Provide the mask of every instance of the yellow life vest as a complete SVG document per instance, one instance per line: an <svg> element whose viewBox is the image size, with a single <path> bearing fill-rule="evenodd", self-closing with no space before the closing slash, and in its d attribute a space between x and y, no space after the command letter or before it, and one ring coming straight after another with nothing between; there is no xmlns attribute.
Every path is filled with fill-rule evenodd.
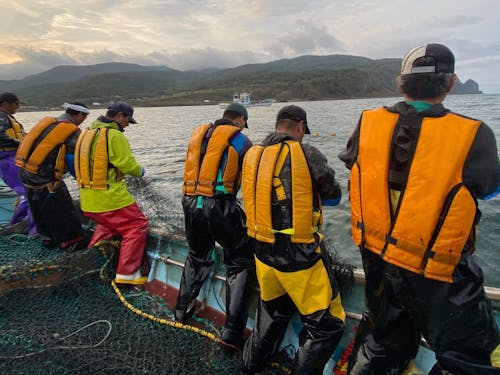
<svg viewBox="0 0 500 375"><path fill-rule="evenodd" d="M94 129L84 129L78 138L75 150L75 170L76 180L79 188L84 188L96 190L106 190L109 188L108 181L108 166L109 160L108 155L107 128L98 128ZM92 158L93 145L95 150Z"/></svg>
<svg viewBox="0 0 500 375"><path fill-rule="evenodd" d="M190 139L185 163L183 193L185 195L198 195L212 197L215 193L215 188L218 184L222 185L229 194L237 192L239 185L239 154L229 143L230 139L237 133L241 131L241 128L231 125L217 125L214 130L208 141L205 154L202 156L202 151L203 141L207 132L213 125L207 124L197 127L193 132ZM223 154L227 149L227 159L221 182L217 182L217 176Z"/></svg>
<svg viewBox="0 0 500 375"><path fill-rule="evenodd" d="M450 113L442 117L425 117L422 122L418 141L407 179L406 188L401 193L400 201L392 219L388 177L388 169L393 132L399 115L381 108L364 112L361 120L358 157L351 170L350 179L350 194L352 235L354 242L381 256L385 261L432 279L453 283L452 274L459 261L464 247L472 233L477 206L476 200L464 185L462 177L463 166L479 126L480 122Z"/></svg>
<svg viewBox="0 0 500 375"><path fill-rule="evenodd" d="M11 124L11 128L5 129L5 133L8 137L22 141L25 135L24 129L22 125L12 116L8 114L6 114L7 118ZM1 150L2 151L16 150L16 147L6 147Z"/></svg>
<svg viewBox="0 0 500 375"><path fill-rule="evenodd" d="M57 119L53 117L45 117L32 128L24 138L18 148L16 153L15 164L29 172L33 173L37 173L41 165L50 153L57 148L59 149L54 167L55 179L59 180L66 171L66 161L65 163L66 149L65 140L79 129L75 124L64 122L57 123ZM56 125L45 134L38 144L34 147L42 133L52 125Z"/></svg>
<svg viewBox="0 0 500 375"><path fill-rule="evenodd" d="M321 209L313 210L313 187L308 165L300 143L296 141L289 141L268 146L254 146L250 148L245 157L242 170L242 188L243 202L247 218L247 232L249 236L263 242L270 243L275 243L275 233L287 234L291 236L291 241L295 243L315 243L314 233L318 232L321 221ZM281 183L279 176L287 157L290 157L291 169L291 185L292 227L279 230L273 228L272 213L272 193L273 188L279 201L287 199L285 191Z"/></svg>

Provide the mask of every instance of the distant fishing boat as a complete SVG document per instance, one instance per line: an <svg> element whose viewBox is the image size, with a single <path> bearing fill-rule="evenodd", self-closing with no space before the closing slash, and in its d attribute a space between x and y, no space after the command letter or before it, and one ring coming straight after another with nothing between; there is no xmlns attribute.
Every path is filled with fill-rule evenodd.
<svg viewBox="0 0 500 375"><path fill-rule="evenodd" d="M237 92L233 95L233 99L232 102L241 104L246 107L253 107L270 106L276 101L275 99L253 100L251 99L252 94L248 92L243 92L239 93ZM229 103L219 103L220 108L225 108L228 104Z"/></svg>

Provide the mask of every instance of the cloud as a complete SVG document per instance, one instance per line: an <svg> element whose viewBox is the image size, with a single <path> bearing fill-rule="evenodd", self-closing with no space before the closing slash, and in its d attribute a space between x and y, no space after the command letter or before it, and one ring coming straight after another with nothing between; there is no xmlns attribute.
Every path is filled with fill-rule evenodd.
<svg viewBox="0 0 500 375"><path fill-rule="evenodd" d="M294 22L295 26L291 32L287 32L277 38L277 40L264 47L267 52L277 58L307 54L330 54L337 52L345 51L344 44L328 32L325 27L318 26L311 22L300 19Z"/></svg>
<svg viewBox="0 0 500 375"><path fill-rule="evenodd" d="M464 26L467 27L484 22L487 18L480 16L456 15L450 15L452 16L438 17L432 17L430 21L426 23L434 28L455 28Z"/></svg>
<svg viewBox="0 0 500 375"><path fill-rule="evenodd" d="M500 7L498 0L479 0L457 6L451 1L420 0L417 7L412 0L387 1L363 0L342 1L338 0L212 0L143 0L74 0L70 2L63 0L14 0L0 15L0 63L17 62L13 65L1 65L0 79L17 78L31 69L30 73L39 72L61 64L92 64L112 61L131 62L146 65L165 65L181 70L211 67L230 67L248 63L264 62L308 54L321 55L339 53L375 58L402 57L411 47L430 42L439 42L450 46L462 66L480 71L478 58L490 56L493 60L499 53L500 38L497 17ZM493 69L489 74L491 80L500 82Z"/></svg>
<svg viewBox="0 0 500 375"><path fill-rule="evenodd" d="M88 53L81 53L75 49L68 48L63 52L40 50L30 47L13 49L21 61L11 64L0 64L0 78L5 80L22 78L28 74L38 73L59 65L90 65L108 62L122 62L135 63L148 66L163 65L180 70L199 70L207 68L228 68L250 63L266 62L271 60L267 54L250 51L228 51L215 48L195 49L189 49L176 54L171 54L161 51L145 54L140 54L131 50L120 53L106 49Z"/></svg>

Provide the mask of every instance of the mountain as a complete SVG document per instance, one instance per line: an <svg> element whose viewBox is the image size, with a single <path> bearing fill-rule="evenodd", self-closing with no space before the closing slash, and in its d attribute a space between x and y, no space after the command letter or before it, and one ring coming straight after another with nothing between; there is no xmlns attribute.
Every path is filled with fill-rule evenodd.
<svg viewBox="0 0 500 375"><path fill-rule="evenodd" d="M375 60L363 57L343 55L315 56L307 55L291 59L283 59L263 64L248 64L229 69L209 69L202 71L180 71L164 66L145 66L117 62L84 66L59 66L41 73L28 76L20 80L0 81L0 92L9 91L15 92L21 99L24 108L43 109L60 106L63 102L79 100L88 103L104 103L115 100L126 100L135 105L146 106L189 105L230 101L234 92L252 91L254 99L274 98L279 101L337 99L399 96L395 84L395 78L399 73L401 59L381 59ZM481 93L476 82L469 80L463 84L457 80L453 93Z"/></svg>
<svg viewBox="0 0 500 375"><path fill-rule="evenodd" d="M85 66L67 65L58 66L41 73L31 75L19 80L5 81L0 81L0 85L6 84L16 88L20 88L45 84L61 83L74 81L86 77L94 75L112 73L134 72L157 71L176 71L164 66L143 66L136 64L112 62Z"/></svg>

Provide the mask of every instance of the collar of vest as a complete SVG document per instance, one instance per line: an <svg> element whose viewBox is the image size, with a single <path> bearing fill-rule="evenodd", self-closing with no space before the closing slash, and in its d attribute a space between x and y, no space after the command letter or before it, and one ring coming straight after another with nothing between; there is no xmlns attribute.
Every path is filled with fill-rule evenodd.
<svg viewBox="0 0 500 375"><path fill-rule="evenodd" d="M389 112L396 113L402 115L417 114L422 116L431 117L441 117L449 113L450 111L449 109L445 108L443 104L438 104L434 105L428 109L418 113L417 112L414 107L410 105L403 101L397 103L393 106L385 107Z"/></svg>
<svg viewBox="0 0 500 375"><path fill-rule="evenodd" d="M90 127L91 129L100 128L106 128L118 130L122 132L123 132L123 128L117 123L115 121L104 116L100 116L97 120L94 121Z"/></svg>
<svg viewBox="0 0 500 375"><path fill-rule="evenodd" d="M286 133L278 133L275 132L271 133L266 137L262 143L263 146L269 146L275 144L284 142L288 140L298 142L298 140L291 136Z"/></svg>
<svg viewBox="0 0 500 375"><path fill-rule="evenodd" d="M231 120L224 118L216 120L213 124L214 126L223 125L227 125L238 126L231 121Z"/></svg>

